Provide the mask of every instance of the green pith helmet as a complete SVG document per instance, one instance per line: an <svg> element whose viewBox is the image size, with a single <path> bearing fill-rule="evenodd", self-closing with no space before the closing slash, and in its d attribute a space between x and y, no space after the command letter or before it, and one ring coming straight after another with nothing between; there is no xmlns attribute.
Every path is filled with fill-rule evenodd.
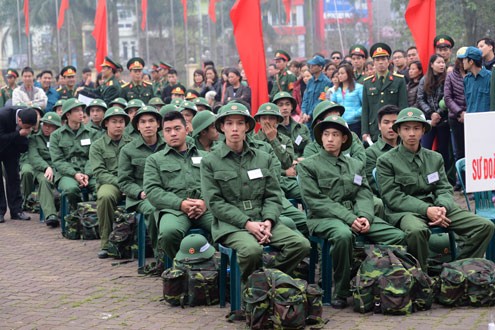
<svg viewBox="0 0 495 330"><path fill-rule="evenodd" d="M85 110L88 115L89 115L91 106L92 107L98 107L102 109L105 112L108 108L107 104L102 100L100 99L93 99L87 106Z"/></svg>
<svg viewBox="0 0 495 330"><path fill-rule="evenodd" d="M179 111L179 108L176 106L172 104L166 104L168 105L164 105L159 111L160 115L163 117L164 117L166 113L173 111Z"/></svg>
<svg viewBox="0 0 495 330"><path fill-rule="evenodd" d="M65 101L62 107L62 117L61 115L62 120L65 119L67 113L73 109L77 107L82 107L83 110L83 112L86 107L86 105L80 101L74 98L70 98Z"/></svg>
<svg viewBox="0 0 495 330"><path fill-rule="evenodd" d="M170 104L175 105L177 107L181 107L181 105L183 101L182 99L177 98L172 100L171 100Z"/></svg>
<svg viewBox="0 0 495 330"><path fill-rule="evenodd" d="M59 99L59 101L58 99L52 108L52 109L55 113L57 107L62 107L65 101L66 100Z"/></svg>
<svg viewBox="0 0 495 330"><path fill-rule="evenodd" d="M181 262L198 263L212 258L215 252L215 248L211 246L203 235L197 234L190 234L182 239L180 246L180 248L175 257L176 260Z"/></svg>
<svg viewBox="0 0 495 330"><path fill-rule="evenodd" d="M125 125L127 126L130 120L130 118L126 112L122 108L115 106L108 108L108 109L105 113L104 117L101 123L101 127L106 130L106 120L112 117L119 116L120 116L124 117L125 121Z"/></svg>
<svg viewBox="0 0 495 330"><path fill-rule="evenodd" d="M272 101L272 102L276 104L277 102L278 101L284 99L289 99L292 105L292 111L294 111L295 110L297 106L297 102L293 96L289 93L284 91L280 92L278 92L274 97Z"/></svg>
<svg viewBox="0 0 495 330"><path fill-rule="evenodd" d="M125 109L127 106L127 102L124 98L118 97L117 97L109 103L110 108L111 107L115 106L115 104L117 104L122 105Z"/></svg>
<svg viewBox="0 0 495 330"><path fill-rule="evenodd" d="M39 105L33 105L29 107L37 111L40 116L41 119L44 116L45 112Z"/></svg>
<svg viewBox="0 0 495 330"><path fill-rule="evenodd" d="M340 116L334 115L330 115L320 122L314 126L313 131L315 139L320 146L322 146L322 135L324 130L328 128L334 128L339 130L345 135L347 135L347 142L343 143L341 148L341 152L347 150L351 146L352 142L352 134L350 130L346 121Z"/></svg>
<svg viewBox="0 0 495 330"><path fill-rule="evenodd" d="M161 98L159 97L154 97L149 100L148 105L156 106L160 106L160 107L164 105L165 105L165 104Z"/></svg>
<svg viewBox="0 0 495 330"><path fill-rule="evenodd" d="M194 137L200 134L200 132L207 128L212 124L214 123L216 119L216 115L212 112L208 110L203 110L205 111L200 111L192 120L193 131L192 136Z"/></svg>
<svg viewBox="0 0 495 330"><path fill-rule="evenodd" d="M198 111L196 106L193 102L184 100L181 104L180 108L182 109L179 111L185 110L189 110L193 112L194 114L195 115Z"/></svg>
<svg viewBox="0 0 495 330"><path fill-rule="evenodd" d="M61 127L61 119L59 115L57 113L53 112L48 112L41 118L40 122L53 125L57 127Z"/></svg>
<svg viewBox="0 0 495 330"><path fill-rule="evenodd" d="M206 107L206 109L211 111L212 110L210 105L208 103L206 99L202 97L198 97L192 100L198 108L199 105Z"/></svg>
<svg viewBox="0 0 495 330"><path fill-rule="evenodd" d="M418 122L422 123L425 128L425 133L431 130L431 125L428 123L424 114L420 109L413 107L405 108L399 112L398 117L395 123L393 124L392 129L397 133L399 127L401 123L410 122Z"/></svg>
<svg viewBox="0 0 495 330"><path fill-rule="evenodd" d="M221 107L221 109L219 110L217 118L215 122L215 126L218 132L223 133L220 127L223 122L227 116L234 115L241 115L247 118L250 127L246 133L251 132L254 128L256 124L255 119L251 115L248 109L243 104L232 102L234 103L229 103Z"/></svg>
<svg viewBox="0 0 495 330"><path fill-rule="evenodd" d="M256 121L259 121L261 116L275 116L280 124L284 119L282 115L281 115L278 107L276 104L268 102L261 105L258 110L254 117Z"/></svg>
<svg viewBox="0 0 495 330"><path fill-rule="evenodd" d="M316 124L317 120L322 120L327 112L334 111L339 111L341 117L345 111L345 109L342 105L326 100L317 104L317 105L313 111L313 118L312 127L313 129Z"/></svg>
<svg viewBox="0 0 495 330"><path fill-rule="evenodd" d="M138 99L133 99L128 102L126 107L125 110L127 112L132 108L138 108L138 109L145 106L144 102L142 100Z"/></svg>
<svg viewBox="0 0 495 330"><path fill-rule="evenodd" d="M137 131L137 124L140 117L145 114L149 114L155 116L159 124L159 128L157 129L161 129L162 125L162 117L158 111L157 109L152 106L144 106L140 108L139 109L136 114L132 120L132 124L135 130L136 129Z"/></svg>

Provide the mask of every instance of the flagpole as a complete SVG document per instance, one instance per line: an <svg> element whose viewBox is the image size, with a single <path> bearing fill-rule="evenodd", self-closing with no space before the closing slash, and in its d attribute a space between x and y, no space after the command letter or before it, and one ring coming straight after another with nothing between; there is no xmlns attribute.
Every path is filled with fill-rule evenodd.
<svg viewBox="0 0 495 330"><path fill-rule="evenodd" d="M189 57L188 59L189 54L188 39L188 25L186 21L184 21L185 29L185 64L188 64L189 62Z"/></svg>
<svg viewBox="0 0 495 330"><path fill-rule="evenodd" d="M139 53L136 55L142 58L144 57L141 55L141 51L140 32L139 15L138 2L137 0L134 0L135 4L136 25L137 31L137 38L138 44L136 45ZM150 64L147 61L148 65Z"/></svg>
<svg viewBox="0 0 495 330"><path fill-rule="evenodd" d="M20 14L20 9L19 0L17 0L17 12L18 30L18 51L20 55L22 50L21 35L21 31Z"/></svg>
<svg viewBox="0 0 495 330"><path fill-rule="evenodd" d="M172 41L173 58L174 62L173 64L175 67L176 63L176 50L175 39L173 35L175 27L174 20L174 15L170 15L171 17L171 28L170 33ZM174 12L173 7L173 0L170 0L171 12L172 13Z"/></svg>
<svg viewBox="0 0 495 330"><path fill-rule="evenodd" d="M67 9L66 11L67 23L67 65L70 65L71 63L70 37L70 9Z"/></svg>
<svg viewBox="0 0 495 330"><path fill-rule="evenodd" d="M345 54L345 50L344 50L342 34L340 23L340 20L338 15L337 10L336 0L333 1L334 5L334 8L337 20L337 26L339 35L341 50L343 54Z"/></svg>
<svg viewBox="0 0 495 330"><path fill-rule="evenodd" d="M201 0L198 0L198 24L199 32L198 30L199 36L199 55L197 61L199 60L199 63L201 63L201 61L203 53L203 43L202 45L203 37L202 24L201 5Z"/></svg>
<svg viewBox="0 0 495 330"><path fill-rule="evenodd" d="M57 25L57 27L56 26L57 34L57 48L58 66L58 70L60 73L61 69L61 63L60 44L60 32ZM59 15L58 0L54 0L55 3L56 17L57 24L58 24Z"/></svg>
<svg viewBox="0 0 495 330"><path fill-rule="evenodd" d="M226 42L222 42L222 66L225 66L225 55L226 57L225 50L225 46ZM225 15L221 14L221 28L222 34L223 36L224 28L224 16ZM222 7L224 7L223 4L222 2Z"/></svg>
<svg viewBox="0 0 495 330"><path fill-rule="evenodd" d="M149 42L149 38L148 21L148 14L147 16L148 9L147 9L145 14L146 16L145 32L146 48L146 57L147 63L150 63L150 59Z"/></svg>

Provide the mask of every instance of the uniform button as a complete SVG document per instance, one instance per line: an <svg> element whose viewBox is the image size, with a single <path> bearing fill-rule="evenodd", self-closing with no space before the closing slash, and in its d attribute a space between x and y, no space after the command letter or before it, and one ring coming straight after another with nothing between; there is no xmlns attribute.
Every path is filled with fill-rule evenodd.
<svg viewBox="0 0 495 330"><path fill-rule="evenodd" d="M384 95L384 92L381 92L381 95Z"/></svg>
<svg viewBox="0 0 495 330"><path fill-rule="evenodd" d="M382 103L384 103L384 100L379 101Z"/></svg>

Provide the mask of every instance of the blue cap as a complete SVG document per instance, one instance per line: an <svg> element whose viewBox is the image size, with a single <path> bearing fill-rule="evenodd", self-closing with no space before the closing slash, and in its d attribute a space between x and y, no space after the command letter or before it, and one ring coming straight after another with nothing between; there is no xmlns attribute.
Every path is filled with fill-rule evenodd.
<svg viewBox="0 0 495 330"><path fill-rule="evenodd" d="M325 66L325 59L322 57L318 55L317 55L312 58L312 59L307 62L308 65L312 65Z"/></svg>
<svg viewBox="0 0 495 330"><path fill-rule="evenodd" d="M457 58L464 59L462 58L467 58L480 61L482 58L482 52L478 48L471 46L469 47L467 47L464 53L457 53Z"/></svg>

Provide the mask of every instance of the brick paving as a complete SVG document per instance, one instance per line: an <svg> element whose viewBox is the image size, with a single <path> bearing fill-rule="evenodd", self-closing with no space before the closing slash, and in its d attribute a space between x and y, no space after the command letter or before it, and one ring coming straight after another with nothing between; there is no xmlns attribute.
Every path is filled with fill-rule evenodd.
<svg viewBox="0 0 495 330"><path fill-rule="evenodd" d="M243 322L227 323L224 317L228 310L215 307L174 308L161 301L161 278L138 275L136 262L112 266L114 259L100 260L96 257L100 241L69 241L61 236L59 229L50 229L39 223L36 214L31 221L11 221L7 212L6 223L0 225L0 329L186 329L245 329ZM324 317L330 320L325 328L333 329L486 329L491 312L495 312L494 308L445 308L435 304L432 310L407 316L359 315L348 308L339 312L329 307L324 307Z"/></svg>

